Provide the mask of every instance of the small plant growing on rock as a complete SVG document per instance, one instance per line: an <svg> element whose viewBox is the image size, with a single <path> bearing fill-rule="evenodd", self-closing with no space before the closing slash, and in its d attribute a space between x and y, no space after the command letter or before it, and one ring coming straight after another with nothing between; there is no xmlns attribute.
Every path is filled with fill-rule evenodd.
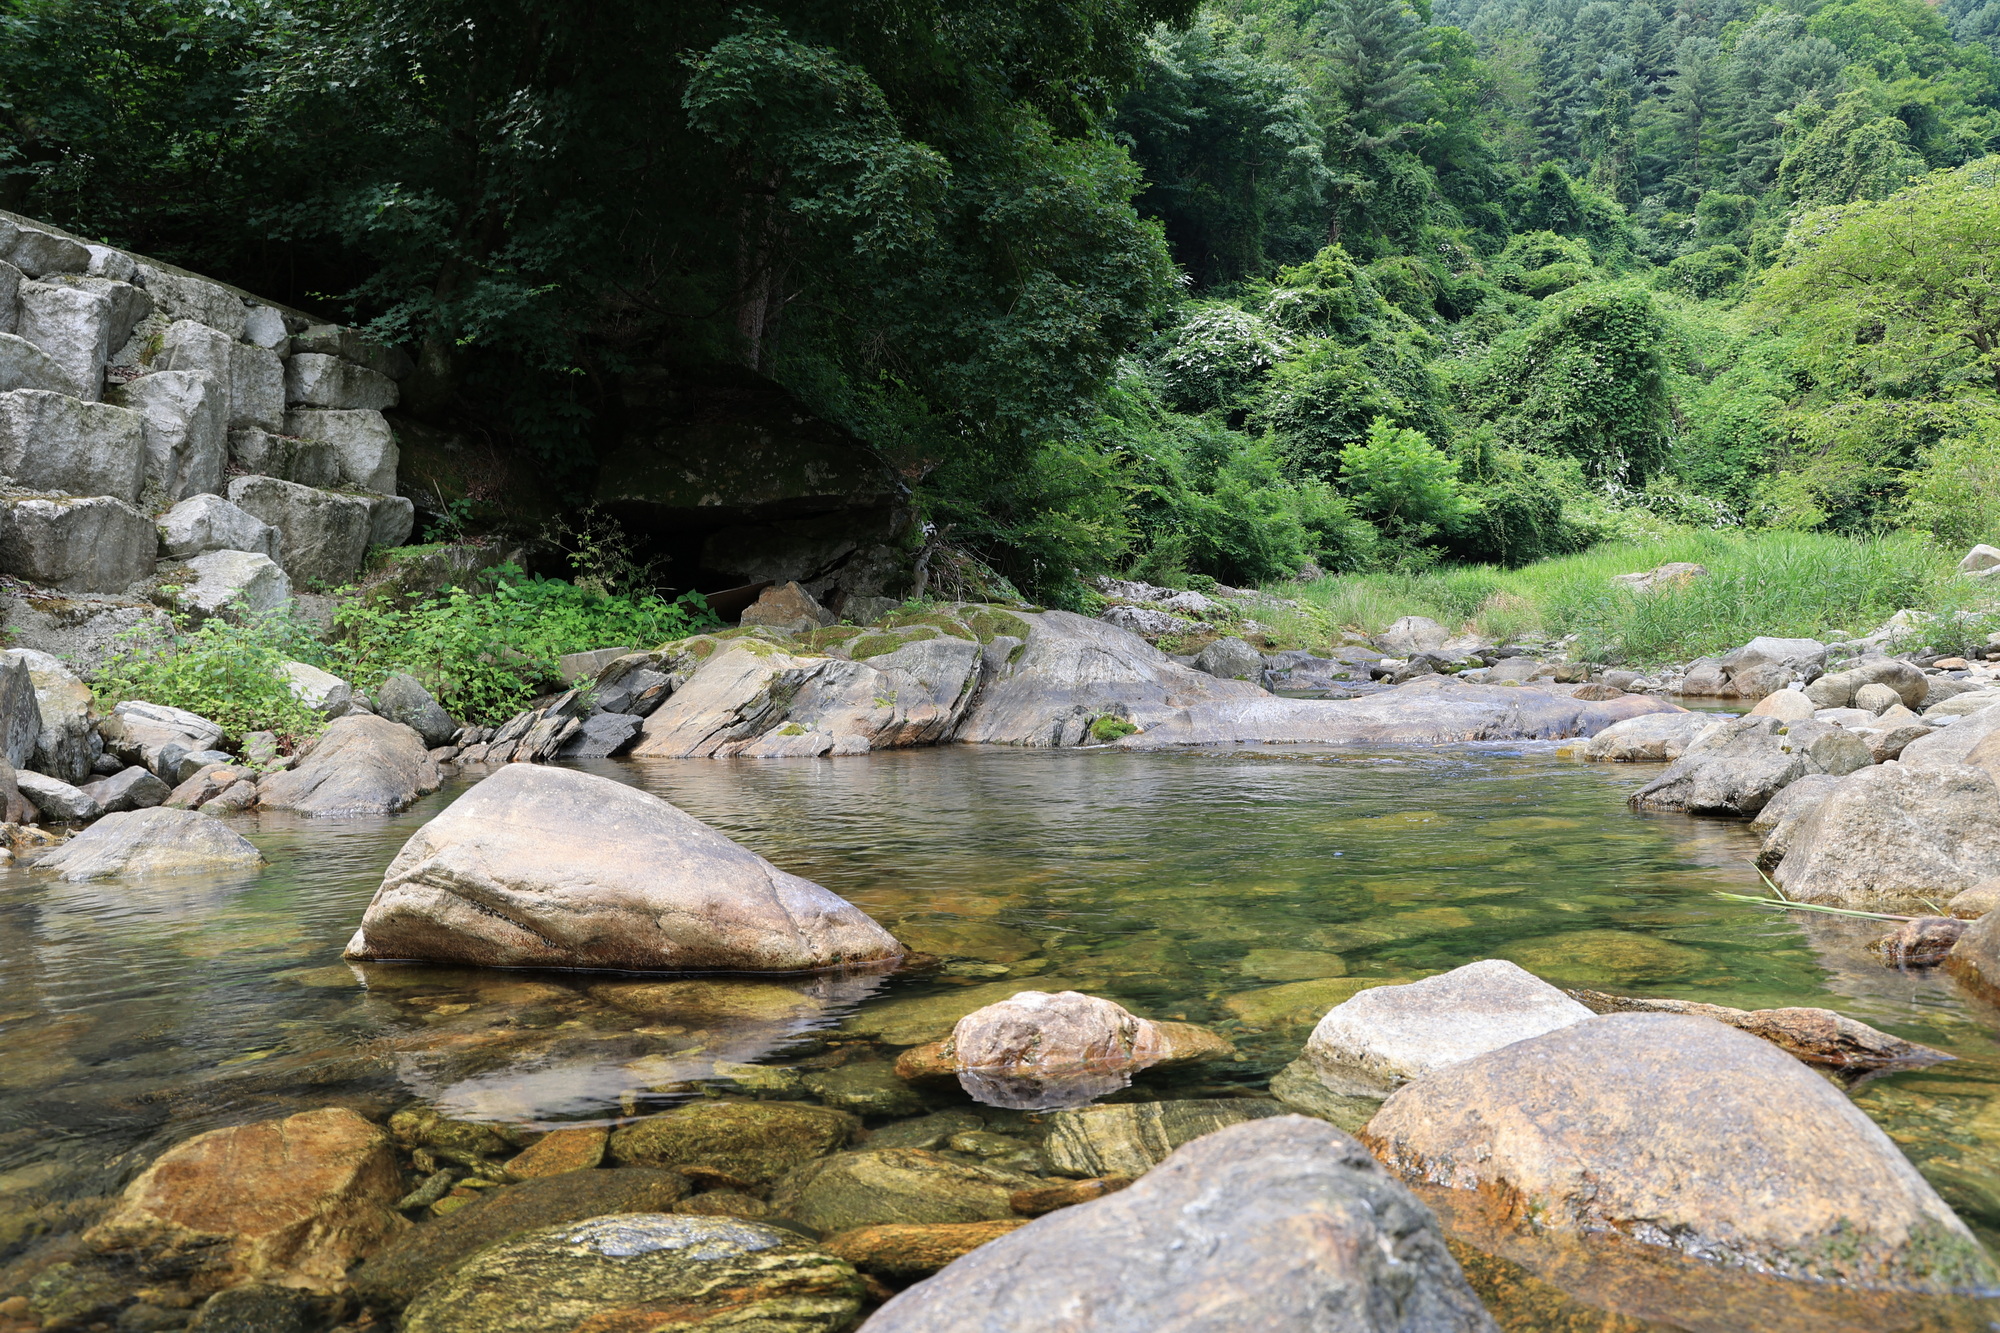
<svg viewBox="0 0 2000 1333"><path fill-rule="evenodd" d="M1092 738L1101 743L1109 743L1138 732L1140 728L1128 720L1112 715L1098 717L1092 724L1089 730Z"/></svg>

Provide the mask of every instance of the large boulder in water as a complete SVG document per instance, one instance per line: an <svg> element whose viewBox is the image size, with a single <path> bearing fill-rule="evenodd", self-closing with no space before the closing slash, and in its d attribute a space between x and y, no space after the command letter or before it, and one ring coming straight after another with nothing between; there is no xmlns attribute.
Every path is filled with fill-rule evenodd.
<svg viewBox="0 0 2000 1333"><path fill-rule="evenodd" d="M290 810L309 815L347 815L391 813L405 809L420 796L437 790L442 780L421 736L408 726L374 715L356 714L334 720L291 769L266 776L259 784L258 802L266 810Z"/></svg>
<svg viewBox="0 0 2000 1333"><path fill-rule="evenodd" d="M1593 1018L1433 1072L1394 1093L1362 1135L1383 1161L1409 1179L1495 1195L1546 1230L1614 1233L1707 1259L1803 1278L1932 1291L1990 1284L1994 1267L1971 1233L1888 1138L1841 1090L1773 1045L1710 1019L1669 1014L1617 1014Z"/></svg>
<svg viewBox="0 0 2000 1333"><path fill-rule="evenodd" d="M1747 817L1756 815L1776 794L1801 777L1813 774L1846 774L1869 766L1874 761L1863 739L1824 722L1787 723L1769 715L1722 720L1701 732L1669 769L1629 798L1635 808L1696 814Z"/></svg>
<svg viewBox="0 0 2000 1333"><path fill-rule="evenodd" d="M1646 714L1615 723L1598 732L1576 750L1577 756L1592 761L1625 762L1670 762L1680 759L1688 748L1707 728L1721 720L1712 714L1680 711Z"/></svg>
<svg viewBox="0 0 2000 1333"><path fill-rule="evenodd" d="M1591 735L1615 723L1644 714L1680 712L1676 706L1648 696L1626 695L1610 700L1585 700L1532 687L1473 684L1434 674L1390 690L1351 700L1289 699L1262 694L1196 701L1148 724L1135 717L1145 729L1118 742L1120 748L1153 750L1183 746L1264 743L1422 745L1463 743L1483 740L1558 739Z"/></svg>
<svg viewBox="0 0 2000 1333"><path fill-rule="evenodd" d="M598 775L522 764L494 772L416 833L393 861L346 952L356 959L415 959L491 966L613 969L794 972L894 960L905 952L888 932L838 895L775 866L657 797Z"/></svg>
<svg viewBox="0 0 2000 1333"><path fill-rule="evenodd" d="M529 1232L484 1250L427 1289L405 1312L404 1333L579 1333L583 1330L754 1330L758 1333L843 1333L859 1312L865 1284L851 1265L817 1249L795 1232L739 1219L651 1214L611 1216Z"/></svg>
<svg viewBox="0 0 2000 1333"><path fill-rule="evenodd" d="M1452 1260L1433 1216L1351 1137L1322 1122L1284 1115L1226 1129L1189 1143L1127 1190L1050 1214L975 1250L885 1304L866 1324L864 1333L954 1333L1071 1328L1099 1333L1252 1329L1291 1333L1336 1329L1365 1333L1486 1333L1497 1328Z"/></svg>
<svg viewBox="0 0 2000 1333"><path fill-rule="evenodd" d="M66 881L219 874L254 871L265 863L262 855L252 843L214 817L191 810L155 807L110 813L39 860L40 868L54 870Z"/></svg>
<svg viewBox="0 0 2000 1333"><path fill-rule="evenodd" d="M1780 826L1782 845L1766 852L1781 852L1774 877L1787 896L1799 901L1867 910L1932 910L1926 904L1947 902L1954 894L2000 876L2000 789L1987 769L1968 765L1919 769L1892 762L1851 774L1832 787L1793 824Z"/></svg>

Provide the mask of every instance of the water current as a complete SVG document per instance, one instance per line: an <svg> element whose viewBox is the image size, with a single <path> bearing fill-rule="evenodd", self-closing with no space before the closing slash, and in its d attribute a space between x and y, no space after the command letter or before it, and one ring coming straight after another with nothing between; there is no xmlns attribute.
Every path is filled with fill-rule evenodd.
<svg viewBox="0 0 2000 1333"><path fill-rule="evenodd" d="M2000 1245L2000 1017L1937 974L1885 969L1864 948L1883 926L1765 910L1716 895L1759 892L1754 839L1741 824L1633 814L1623 798L1655 769L1577 763L1540 744L1389 752L1274 750L1171 754L947 748L824 761L597 762L587 768L661 795L778 863L845 896L944 965L923 975L806 981L616 978L342 964L339 951L403 840L473 780L465 776L399 817L331 822L267 815L233 820L270 858L263 872L230 881L63 884L27 868L0 872L0 1259L80 1225L161 1149L200 1130L335 1103L378 1115L420 1097L456 1115L537 1125L613 1119L670 1105L744 1062L815 1074L875 1123L924 1110L888 1071L896 1048L942 1035L959 1013L1022 988L1075 988L1110 997L1143 1015L1207 1024L1231 1036L1243 1059L1174 1076L1145 1075L1124 1098L1254 1095L1294 1057L1317 1016L1368 982L1425 976L1480 957L1507 957L1559 985L1759 1007L1821 1004L1954 1054L1955 1062L1864 1084L1854 1095L1989 1244ZM1834 1302L1797 1327L2000 1328L2000 1302L1902 1303L1890 1314L1859 1314ZM1688 1309L1659 1324L1547 1314L1547 1328L1728 1328L1731 1315Z"/></svg>

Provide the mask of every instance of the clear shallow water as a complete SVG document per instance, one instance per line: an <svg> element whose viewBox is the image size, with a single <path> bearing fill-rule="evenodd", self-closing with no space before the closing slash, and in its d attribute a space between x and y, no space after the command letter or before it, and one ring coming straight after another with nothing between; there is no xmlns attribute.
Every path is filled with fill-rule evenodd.
<svg viewBox="0 0 2000 1333"><path fill-rule="evenodd" d="M1960 1056L1956 1063L1868 1083L1856 1096L1991 1243L2000 1231L2000 1015L1961 996L1943 976L1884 970L1864 952L1876 926L1774 914L1713 896L1758 890L1753 839L1741 825L1631 814L1622 801L1651 768L1576 764L1539 745L1389 753L1278 751L1149 755L950 748L827 761L598 763L592 769L661 794L792 871L829 886L946 963L927 975L802 981L590 977L340 964L339 952L395 851L462 783L395 818L330 823L267 815L237 821L272 861L263 873L236 880L173 885L61 885L26 869L0 874L0 1257L77 1225L160 1149L201 1129L336 1103L379 1114L419 1096L458 1114L539 1124L611 1118L672 1103L726 1061L817 1069L852 1090L886 1086L895 1047L941 1035L961 1008L1027 987L1089 989L1149 1016L1210 1024L1230 1035L1245 1058L1171 1078L1147 1076L1126 1097L1185 1096L1257 1091L1298 1052L1311 1021L1366 979L1418 977L1480 957L1509 957L1558 984L1740 1005L1825 1005ZM1941 1321L1876 1326L1985 1327L1939 1308Z"/></svg>

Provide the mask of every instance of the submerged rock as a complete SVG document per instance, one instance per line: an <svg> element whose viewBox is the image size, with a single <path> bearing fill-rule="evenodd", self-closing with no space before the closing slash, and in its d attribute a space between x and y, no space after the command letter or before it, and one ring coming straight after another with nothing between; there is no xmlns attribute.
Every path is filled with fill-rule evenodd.
<svg viewBox="0 0 2000 1333"><path fill-rule="evenodd" d="M1224 1130L1182 1148L1147 1177L1120 1193L1052 1214L986 1244L890 1301L867 1322L866 1333L982 1333L1062 1327L1101 1333L1254 1329L1271 1333L1461 1333L1492 1333L1497 1328L1465 1281L1429 1211L1343 1132L1303 1117L1287 1116Z"/></svg>
<svg viewBox="0 0 2000 1333"><path fill-rule="evenodd" d="M580 1330L753 1330L757 1333L844 1333L859 1311L865 1284L850 1264L810 1245L796 1233L749 1220L634 1213L529 1232L483 1251L423 1293L404 1314L404 1333L576 1333Z"/></svg>
<svg viewBox="0 0 2000 1333"><path fill-rule="evenodd" d="M1431 1073L1394 1093L1363 1134L1380 1159L1408 1178L1457 1189L1493 1191L1544 1230L1615 1233L1712 1261L1756 1267L1782 1275L1942 1292L1992 1282L1994 1267L1966 1228L1882 1132L1833 1085L1769 1044L1706 1018L1664 1014L1617 1014L1591 1019Z"/></svg>
<svg viewBox="0 0 2000 1333"><path fill-rule="evenodd" d="M1944 962L1968 927L1968 922L1952 917L1924 916L1905 922L1870 946L1880 954L1886 965L1900 967L1930 967Z"/></svg>
<svg viewBox="0 0 2000 1333"><path fill-rule="evenodd" d="M384 718L366 714L353 714L334 720L291 769L267 775L259 783L259 803L263 808L324 816L392 813L405 809L420 796L437 790L442 780L420 736L410 728Z"/></svg>
<svg viewBox="0 0 2000 1333"><path fill-rule="evenodd" d="M60 879L77 882L102 878L134 878L239 873L256 870L265 860L254 844L210 815L188 810L151 808L109 813L74 838L39 859L40 867L57 871Z"/></svg>
<svg viewBox="0 0 2000 1333"><path fill-rule="evenodd" d="M170 1149L129 1185L108 1216L85 1234L85 1241L100 1252L131 1253L145 1262L186 1269L196 1290L213 1290L260 1278L321 1291L343 1286L347 1269L405 1224L390 1208L404 1191L387 1134L349 1110L329 1108L202 1133Z"/></svg>
<svg viewBox="0 0 2000 1333"><path fill-rule="evenodd" d="M1011 1196L1015 1191L1043 1184L1038 1178L954 1160L931 1151L906 1147L845 1152L806 1164L787 1177L771 1198L773 1212L802 1222L825 1234L884 1224L924 1224L987 1221L1012 1217Z"/></svg>
<svg viewBox="0 0 2000 1333"><path fill-rule="evenodd" d="M1183 1144L1231 1125L1284 1113L1277 1102L1242 1098L1123 1103L1060 1111L1050 1114L1045 1151L1054 1173L1087 1178L1143 1175Z"/></svg>
<svg viewBox="0 0 2000 1333"><path fill-rule="evenodd" d="M680 970L801 971L898 959L904 951L885 930L832 892L783 871L659 798L604 777L519 763L494 772L417 832L394 860L347 949L348 957L462 962L480 965Z"/></svg>
<svg viewBox="0 0 2000 1333"><path fill-rule="evenodd" d="M811 1104L753 1101L742 1102L700 1101L623 1125L611 1134L609 1155L620 1163L677 1169L702 1168L754 1185L769 1186L796 1168L845 1148L859 1129L859 1119L845 1112Z"/></svg>
<svg viewBox="0 0 2000 1333"><path fill-rule="evenodd" d="M906 1282L932 1274L978 1247L1027 1225L1027 1217L968 1222L920 1224L888 1224L863 1227L828 1237L822 1244L827 1251L854 1264L858 1270L894 1281Z"/></svg>
<svg viewBox="0 0 2000 1333"><path fill-rule="evenodd" d="M674 1172L644 1168L568 1172L492 1191L462 1208L404 1231L354 1274L354 1291L366 1303L380 1309L399 1309L415 1299L418 1294L482 1249L527 1231L616 1214L664 1212L689 1193L688 1181Z"/></svg>
<svg viewBox="0 0 2000 1333"><path fill-rule="evenodd" d="M1591 1010L1510 961L1489 958L1417 982L1365 990L1324 1014L1305 1046L1305 1056L1330 1090L1343 1095L1382 1094L1412 1079L1512 1043L1588 1019Z"/></svg>

